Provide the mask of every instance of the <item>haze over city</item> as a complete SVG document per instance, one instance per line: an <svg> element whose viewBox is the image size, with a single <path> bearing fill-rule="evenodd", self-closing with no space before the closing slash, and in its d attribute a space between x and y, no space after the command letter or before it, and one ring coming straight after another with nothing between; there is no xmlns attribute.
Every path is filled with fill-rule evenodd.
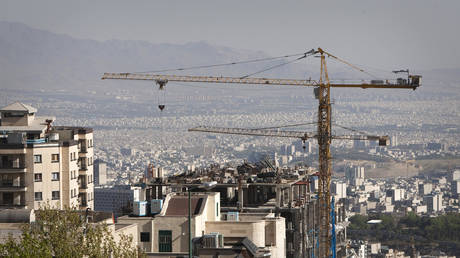
<svg viewBox="0 0 460 258"><path fill-rule="evenodd" d="M8 188L0 199L1 206L37 210L46 198L46 180L60 181L59 190L48 191L53 203L69 198L68 203L99 212L113 213L123 223L135 223L133 217L151 218L152 232L133 232L134 243L152 257L168 250L186 256L194 247L172 241L170 247L161 247L153 236L160 234L156 225L173 213L186 218L186 212L166 210L183 201L181 193L200 183L217 182L215 193L211 189L201 213L213 205L221 205L223 216L207 217L209 224L192 236L206 238L210 232L220 232L225 240L225 229L214 223L240 214L242 221L252 221L251 207L267 213L260 221L269 225L271 217L278 218L273 226L286 240L284 244L276 242L268 249L269 236L264 240L254 233L243 236L229 234L222 250L232 245L247 249L245 236L270 257L303 257L334 252L314 247L313 241L321 242L319 224L309 224L309 215L321 201L314 202L321 191L321 151L318 145L318 99L313 88L271 84L234 84L181 81L169 77L164 89L159 89L160 80L100 80L105 73L119 73L211 76L215 78L232 77L236 79L269 78L299 79L306 84L319 81L321 56L324 55L331 84L374 85L370 88L331 88L331 138L346 135L352 140L334 139L331 144L331 195L337 199L337 255L341 257L441 257L460 255L460 239L456 235L432 236L441 220L459 221L460 167L460 60L460 35L456 32L460 21L458 1L293 1L114 1L0 1L0 101L2 116L0 122L1 155L0 173L5 173L4 186L32 183L17 193ZM8 153L9 140L22 138L25 150L53 142L70 151L74 140L78 142L79 159L69 158L78 168L79 178L69 169L70 184L63 183L65 171L47 171L46 166L17 172L9 171L15 163L28 168L28 154ZM271 130L273 135L284 130L311 133L307 139L188 132L198 126ZM140 216L138 206L145 202L149 211ZM210 251L197 246L195 255L208 255ZM171 232L181 235L186 244L190 231ZM28 118L27 124L13 119L17 114ZM304 214L306 220L292 220L296 212ZM162 202L157 215L150 208ZM299 227L288 233L289 222ZM36 133L36 124L43 126L41 135ZM344 228L349 228L348 238L341 233ZM389 136L383 147L381 136ZM279 213L264 210L266 205ZM81 150L83 143L91 152ZM373 140L357 141L359 137ZM243 182L248 188L239 189Z"/></svg>

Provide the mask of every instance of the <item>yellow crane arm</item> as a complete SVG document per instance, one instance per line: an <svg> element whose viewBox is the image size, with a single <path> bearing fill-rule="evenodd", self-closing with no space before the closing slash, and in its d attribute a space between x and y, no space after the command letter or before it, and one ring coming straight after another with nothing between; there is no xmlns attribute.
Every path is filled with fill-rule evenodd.
<svg viewBox="0 0 460 258"><path fill-rule="evenodd" d="M151 80L159 82L166 82L170 81L175 82L192 82L215 83L228 83L247 84L270 85L308 86L318 86L321 84L317 81L313 80L285 79L261 78L248 78L228 77L206 76L176 75L164 75L144 73L104 73L102 79L136 80ZM369 88L415 89L421 85L418 85L393 83L381 81L376 82L371 80L371 81L359 83L331 83L329 87Z"/></svg>
<svg viewBox="0 0 460 258"><path fill-rule="evenodd" d="M297 138L302 140L306 140L310 138L317 138L317 134L313 133L297 131L276 130L258 129L230 128L220 127L202 126L197 127L188 129L188 131L193 132L206 132L210 133L231 134L239 135L258 136L280 137L291 138ZM382 145L386 145L389 136L360 135L336 135L331 137L334 139L345 140L373 140L378 141Z"/></svg>

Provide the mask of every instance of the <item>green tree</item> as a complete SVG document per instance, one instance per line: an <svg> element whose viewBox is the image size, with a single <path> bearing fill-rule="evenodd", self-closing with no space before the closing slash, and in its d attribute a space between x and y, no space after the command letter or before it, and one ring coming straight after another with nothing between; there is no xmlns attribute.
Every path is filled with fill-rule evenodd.
<svg viewBox="0 0 460 258"><path fill-rule="evenodd" d="M0 256L3 257L139 257L141 254L136 246L134 245L132 237L125 235L121 235L119 240L115 242L113 231L106 223L89 223L86 221L85 212L70 209L60 210L51 209L50 207L44 207L36 212L36 222L23 225L21 239L15 239L10 236L7 241L0 245Z"/></svg>
<svg viewBox="0 0 460 258"><path fill-rule="evenodd" d="M363 215L358 214L353 216L350 219L351 224L350 225L350 229L355 230L364 230L369 228L368 223L367 225L368 218L367 216L363 216Z"/></svg>

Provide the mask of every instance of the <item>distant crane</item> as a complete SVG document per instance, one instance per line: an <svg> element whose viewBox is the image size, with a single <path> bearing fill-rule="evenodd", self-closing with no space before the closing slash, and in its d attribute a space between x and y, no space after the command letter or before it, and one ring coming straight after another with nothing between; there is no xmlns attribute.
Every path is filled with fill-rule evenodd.
<svg viewBox="0 0 460 258"><path fill-rule="evenodd" d="M157 82L160 86L164 87L168 81L179 82L225 83L249 84L262 85L277 85L300 86L315 87L314 92L319 103L318 108L317 132L315 137L318 141L319 151L319 190L320 212L319 222L320 224L320 244L319 257L330 257L331 235L329 224L330 223L331 197L330 191L331 173L331 160L330 145L333 138L331 128L331 120L332 114L330 94L330 89L335 87L340 88L361 88L365 89L369 88L382 89L415 89L421 85L421 75L410 75L407 69L408 79L399 78L394 82L379 80L363 81L360 83L331 83L329 79L326 63L326 57L332 58L349 66L361 72L365 71L327 52L320 48L316 50L307 51L304 56L318 54L320 55L321 64L320 69L320 77L318 81L310 80L280 79L252 78L245 76L240 78L236 77L198 76L167 75L144 73L104 73L102 79L141 80L152 80ZM404 72L402 70L394 72Z"/></svg>

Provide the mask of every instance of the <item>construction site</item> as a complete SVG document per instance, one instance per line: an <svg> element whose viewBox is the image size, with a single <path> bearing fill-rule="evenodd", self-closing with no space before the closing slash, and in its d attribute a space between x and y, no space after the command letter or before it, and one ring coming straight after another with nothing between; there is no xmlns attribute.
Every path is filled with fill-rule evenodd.
<svg viewBox="0 0 460 258"><path fill-rule="evenodd" d="M416 90L421 84L421 75L410 75L409 70L392 71L397 75L402 73L408 76L394 79L383 79L361 80L357 82L335 82L329 78L326 59L332 59L356 71L367 74L364 70L319 48L298 55L295 60L300 60L309 57L318 57L320 61L320 80L271 79L250 77L260 72L279 67L278 65L241 77L226 77L158 74L146 73L105 73L101 79L132 80L151 80L157 84L160 91L165 89L168 82L241 84L290 86L299 87L312 87L315 97L318 101L316 131L312 132L281 130L282 127L253 129L200 126L188 130L194 132L294 138L304 141L314 139L318 144L318 168L294 168L282 169L265 162L258 164L245 163L235 167L217 166L167 177L158 177L151 171L140 186L145 190L145 202L164 199L167 194L175 192L188 192L190 201L190 191L206 191L198 186L215 181L212 192L220 192L221 210L227 214L274 213L274 217L283 217L285 221L285 257L347 257L347 242L346 233L347 223L342 201L335 201L331 193L332 159L330 148L332 140L351 140L376 141L381 147L388 143L388 136L369 135L355 130L349 135L334 135L332 129L333 122L332 111L331 90L335 88L359 88L371 90L382 89L403 89ZM187 233L190 238L189 254L192 258L192 235L190 227ZM159 103L158 108L163 111L165 103ZM231 246L233 243L224 241L224 246ZM236 63L214 65L216 66L232 65Z"/></svg>
<svg viewBox="0 0 460 258"><path fill-rule="evenodd" d="M256 164L245 163L235 168L214 166L210 168L171 177L156 178L151 176L142 187L146 189L147 202L157 199L163 199L170 192L185 192L189 189L196 188L194 191L203 191L198 188L203 182L218 182L211 191L220 193L221 201L221 212L226 213L241 214L274 213L276 217L285 217L286 235L286 257L318 257L318 240L319 225L318 220L320 208L317 196L318 184L318 173L310 169L303 168L279 170L265 162ZM346 257L346 227L345 214L342 203L336 203L333 215L336 220L334 242L336 242L337 253L338 257Z"/></svg>

